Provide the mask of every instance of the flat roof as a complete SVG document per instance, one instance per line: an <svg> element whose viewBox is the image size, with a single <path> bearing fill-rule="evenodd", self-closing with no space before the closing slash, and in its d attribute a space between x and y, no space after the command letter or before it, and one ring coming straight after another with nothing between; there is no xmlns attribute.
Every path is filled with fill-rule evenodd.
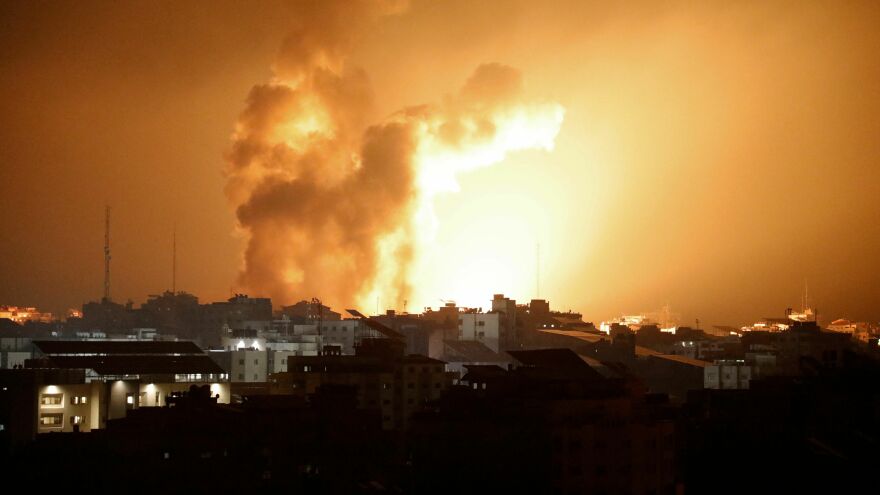
<svg viewBox="0 0 880 495"><path fill-rule="evenodd" d="M681 356L666 354L660 352L646 347L637 345L635 348L636 355L640 357L654 357L664 359L694 366L703 367L711 364L709 362ZM597 342L608 336L603 336L586 333L578 331L566 330L542 329L541 332L571 337L591 343Z"/></svg>
<svg viewBox="0 0 880 495"><path fill-rule="evenodd" d="M176 374L211 373L215 374L226 373L223 369L207 355L168 356L164 355L123 355L107 356L52 356L48 358L51 364L63 369L91 369L101 375L165 374Z"/></svg>
<svg viewBox="0 0 880 495"><path fill-rule="evenodd" d="M111 341L107 340L93 341L67 340L36 340L32 342L46 355L71 354L135 355L167 355L192 354L199 355L204 354L201 348L191 341Z"/></svg>
<svg viewBox="0 0 880 495"><path fill-rule="evenodd" d="M576 338L587 342L594 343L609 337L606 335L601 335L575 330L544 329L539 329L540 332Z"/></svg>

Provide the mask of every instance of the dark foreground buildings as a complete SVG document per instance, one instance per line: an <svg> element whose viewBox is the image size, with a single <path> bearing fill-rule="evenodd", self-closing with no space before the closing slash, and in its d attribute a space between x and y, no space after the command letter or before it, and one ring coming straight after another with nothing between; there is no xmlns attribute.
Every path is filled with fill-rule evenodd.
<svg viewBox="0 0 880 495"><path fill-rule="evenodd" d="M509 370L491 366L474 366L462 380L462 386L453 389L431 409L424 412L414 421L410 444L416 493L675 493L675 472L674 411L663 396L645 395L643 386L623 373L610 370L604 376L569 349L510 352L520 365Z"/></svg>
<svg viewBox="0 0 880 495"><path fill-rule="evenodd" d="M746 345L741 352L772 346L777 372L750 380L749 389L702 389L690 376L700 367L687 358L644 349L625 332L609 342L587 331L575 338L568 330L549 333L553 339L576 340L573 350L554 348L510 351L508 361L499 365L465 363L465 375L455 381L445 373L443 361L406 354L404 340L394 332L359 342L356 355L297 356L288 361L288 371L228 404L207 385L186 383L186 391L170 387L152 407L134 407L156 395L139 388L131 390L132 408L119 415L87 416L102 425L98 430L37 434L34 441L12 448L8 429L0 428L0 463L8 480L45 491L54 487L73 491L119 492L422 493L592 493L596 494L807 493L879 493L877 469L880 464L880 369L875 348L849 344L808 324ZM112 374L138 372L146 388L148 369L128 369L154 360L144 348L136 352L98 348L90 342L54 351L43 344L46 360L6 376L27 376L80 366L102 371L101 382L115 384ZM9 425L16 390L10 381L0 393L0 425ZM32 409L25 418L34 423L43 413L40 384L27 382ZM65 395L59 405L49 401L45 406L84 407L69 399L81 396L56 385ZM85 407L101 405L101 393L89 395ZM176 346L171 354L186 354Z"/></svg>

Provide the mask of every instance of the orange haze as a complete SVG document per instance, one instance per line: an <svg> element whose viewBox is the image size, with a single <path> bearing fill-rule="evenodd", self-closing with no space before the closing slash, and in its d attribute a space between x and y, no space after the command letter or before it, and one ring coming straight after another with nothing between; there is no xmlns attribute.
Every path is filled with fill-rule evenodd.
<svg viewBox="0 0 880 495"><path fill-rule="evenodd" d="M557 308L578 310L595 320L670 304L687 322L699 317L704 324L741 324L798 305L805 279L821 316L880 320L880 201L880 6L875 2L634 2L625 6L585 1L538 2L453 0L346 4L327 15L326 2L149 2L125 5L115 2L3 3L0 7L0 203L4 224L0 244L0 303L37 307L60 314L102 294L103 207L113 206L113 299L140 301L171 286L171 231L177 222L178 286L212 302L238 290L290 300L318 295L372 312L378 295L380 306L414 311L448 298L485 307L495 291L523 300L536 296L536 243L541 247L541 294ZM516 90L502 108L565 108L555 139L520 147L508 143L497 161L454 174L453 185L430 192L430 227L395 245L422 253L390 273L356 267L344 274L303 261L284 267L263 263L268 279L249 277L244 264L250 234L240 228L241 207L254 189L236 197L230 158L254 98L252 88L283 81L295 88L300 63L317 64L344 83L322 82L340 90L324 114L275 131L305 138L331 121L346 128L336 149L363 166L370 132L416 125L450 113L480 67L504 67ZM366 238L353 234L353 242L381 239L410 228L423 207L424 136L407 134L404 172L415 174L396 192L408 198L383 209L360 194L344 168L326 176L320 198L329 201L336 192L356 203L333 210L339 220L366 207L374 216ZM302 269L326 273L332 285L294 286ZM432 118L401 121L400 112L424 104ZM382 246L373 245L362 255L384 267ZM504 91L482 84L476 102ZM295 37L312 24L324 27L315 38ZM290 260L284 238L271 246Z"/></svg>

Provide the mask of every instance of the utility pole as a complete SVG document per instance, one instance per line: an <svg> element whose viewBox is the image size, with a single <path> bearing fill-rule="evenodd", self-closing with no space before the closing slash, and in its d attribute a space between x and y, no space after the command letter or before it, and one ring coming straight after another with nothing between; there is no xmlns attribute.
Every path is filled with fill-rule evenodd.
<svg viewBox="0 0 880 495"><path fill-rule="evenodd" d="M105 233L104 256L105 267L104 274L104 300L109 301L110 299L110 262L111 258L110 249L110 207L108 204L105 208Z"/></svg>
<svg viewBox="0 0 880 495"><path fill-rule="evenodd" d="M173 234L172 257L172 294L176 294L176 222L174 225Z"/></svg>

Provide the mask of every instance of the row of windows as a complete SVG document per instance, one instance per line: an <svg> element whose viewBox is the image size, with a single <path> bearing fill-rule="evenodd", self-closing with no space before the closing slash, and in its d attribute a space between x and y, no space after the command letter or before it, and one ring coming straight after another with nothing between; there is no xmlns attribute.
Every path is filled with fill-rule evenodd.
<svg viewBox="0 0 880 495"><path fill-rule="evenodd" d="M63 405L63 394L59 393L54 394L40 394L40 405L44 407L57 407ZM87 404L87 396L70 396L70 405L76 405Z"/></svg>
<svg viewBox="0 0 880 495"><path fill-rule="evenodd" d="M226 373L220 373L216 374L212 373L205 374L197 373L192 374L175 374L175 381L196 381L205 379L208 380L221 380L228 379L229 375Z"/></svg>
<svg viewBox="0 0 880 495"><path fill-rule="evenodd" d="M45 413L40 415L39 422L42 427L53 428L61 428L63 425L63 421L64 417L63 413ZM73 415L69 417L69 422L72 426L84 423L84 416Z"/></svg>
<svg viewBox="0 0 880 495"><path fill-rule="evenodd" d="M63 405L63 394L41 394L40 401L41 406L59 406Z"/></svg>
<svg viewBox="0 0 880 495"><path fill-rule="evenodd" d="M479 320L481 321L477 321L476 324L478 326L485 326L485 321ZM459 325L463 325L463 319L459 318Z"/></svg>

